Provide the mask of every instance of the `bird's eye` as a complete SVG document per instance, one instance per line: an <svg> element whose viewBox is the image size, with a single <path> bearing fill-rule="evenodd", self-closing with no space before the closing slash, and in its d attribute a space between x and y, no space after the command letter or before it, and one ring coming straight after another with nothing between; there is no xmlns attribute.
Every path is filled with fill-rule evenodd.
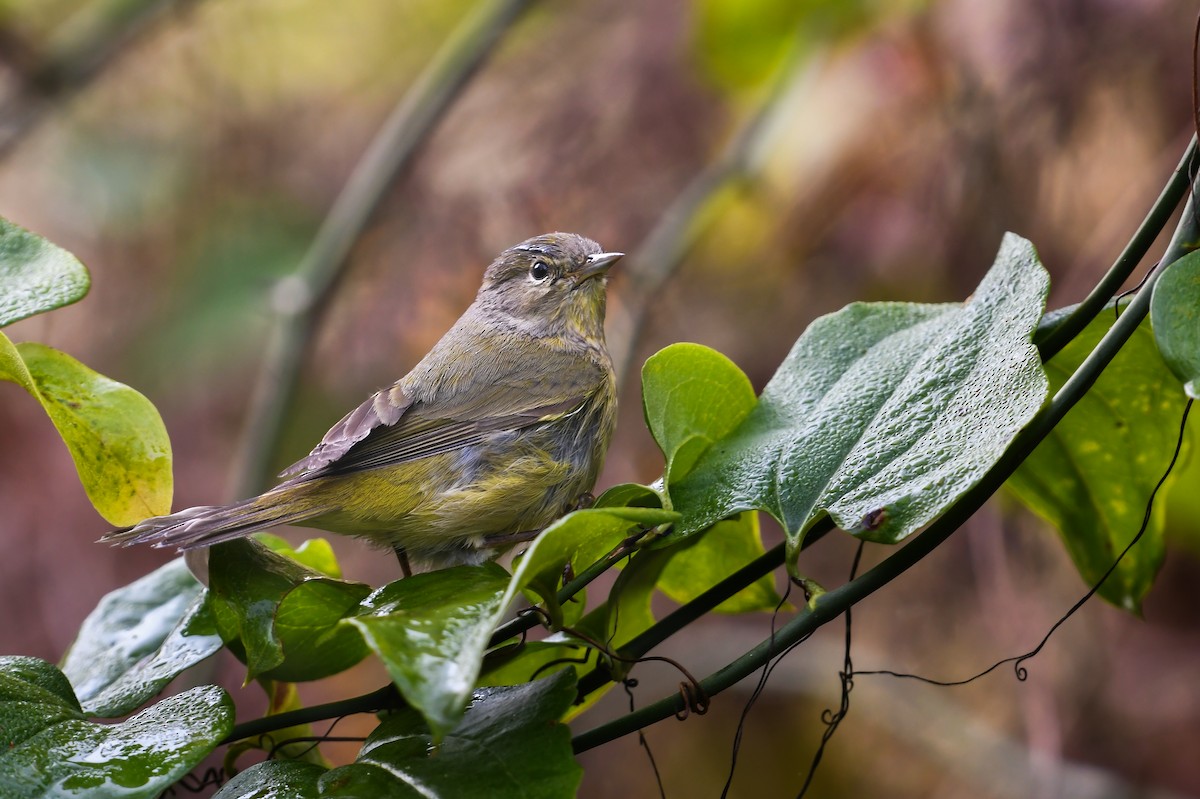
<svg viewBox="0 0 1200 799"><path fill-rule="evenodd" d="M538 260L533 263L530 269L530 276L537 281L541 281L547 278L550 273L550 268L545 262Z"/></svg>

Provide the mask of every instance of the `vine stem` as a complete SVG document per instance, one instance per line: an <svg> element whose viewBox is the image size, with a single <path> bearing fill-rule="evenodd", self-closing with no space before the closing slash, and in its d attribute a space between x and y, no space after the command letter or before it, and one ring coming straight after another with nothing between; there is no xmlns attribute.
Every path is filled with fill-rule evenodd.
<svg viewBox="0 0 1200 799"><path fill-rule="evenodd" d="M404 703L394 684L389 684L366 694L273 715L238 724L222 742L224 744L298 725L348 715L402 707ZM556 595L560 604L567 602L598 577L634 550L638 542L650 531L643 530L628 537L600 559L563 586ZM488 646L493 647L530 629L538 623L538 618L532 614L518 616L494 630ZM779 558L782 563L782 549Z"/></svg>
<svg viewBox="0 0 1200 799"><path fill-rule="evenodd" d="M772 636L699 683L705 694L711 698L761 668L768 660L805 638L912 567L941 544L984 504L1079 400L1087 392L1148 313L1153 286L1165 268L1151 274L1140 291L1101 341L1051 400L1017 436L992 469L922 533L914 537L908 544L866 573L820 596ZM683 711L684 699L674 694L613 721L581 733L572 740L576 754L631 733ZM1189 194L1180 222L1161 262L1166 266L1200 246L1194 192ZM1193 164L1189 156L1182 165L1189 171ZM1195 152L1189 145L1188 156Z"/></svg>
<svg viewBox="0 0 1200 799"><path fill-rule="evenodd" d="M405 93L361 157L321 225L307 253L294 272L276 285L271 304L277 321L271 333L253 393L231 485L233 495L241 498L262 489L298 379L304 355L320 314L334 288L352 248L396 178L498 44L504 34L531 4L532 0L488 0L468 17L442 46L411 89Z"/></svg>
<svg viewBox="0 0 1200 799"><path fill-rule="evenodd" d="M1089 387L1145 315L1155 275L1151 277L1114 327L1044 411L1027 428L993 470L927 530L886 561L859 578L824 595L812 609L794 619L776 635L774 648L768 640L700 683L710 696L737 682L790 643L783 643L785 630L792 643L840 615L844 609L870 594L928 554L979 508ZM638 657L783 563L784 547L781 543L649 628L622 648L622 653ZM401 706L402 700L392 684L371 693L238 724L223 744L294 725ZM1195 137L1156 204L1102 282L1114 292L1128 276L1128 264L1139 262L1179 202L1178 179L1194 166L1197 145ZM575 737L576 751L585 751L680 711L681 701L677 695ZM567 601L629 553L640 537L633 535L568 583L557 593L560 604ZM1184 216L1163 260L1168 264L1195 246L1196 229L1194 204L1190 197ZM1078 324L1081 330L1110 297L1104 297L1089 315L1082 303L1070 315L1045 326L1040 350L1044 361L1054 353L1045 349L1065 324ZM496 629L489 645L494 646L537 625L534 615L520 616ZM811 531L803 546L815 543L833 527L821 525ZM593 672L580 683L581 694L595 690ZM1096 360L1103 347L1103 360Z"/></svg>
<svg viewBox="0 0 1200 799"><path fill-rule="evenodd" d="M786 542L781 542L749 563L717 583L695 598L678 608L620 647L617 653L625 660L635 660L644 656L653 648L709 612L726 600L783 564L786 551ZM599 667L581 678L578 684L578 697L585 697L612 679L605 669ZM825 517L806 536L800 547L803 551L835 529L831 519Z"/></svg>
<svg viewBox="0 0 1200 799"><path fill-rule="evenodd" d="M1065 320L1034 339L1046 362L1078 335L1106 305L1144 257L1182 199L1191 181L1188 171L1196 158L1198 137L1194 134L1172 175L1144 220L1110 269L1088 295Z"/></svg>
<svg viewBox="0 0 1200 799"><path fill-rule="evenodd" d="M60 25L45 47L45 55L38 55L28 50L23 42L7 40L2 43L9 61L23 73L24 83L16 97L0 112L0 158L4 157L59 102L86 87L123 53L125 47L175 7L182 8L199 0L129 0L122 2L85 6Z"/></svg>
<svg viewBox="0 0 1200 799"><path fill-rule="evenodd" d="M354 714L375 712L387 709L397 709L403 706L403 701L394 684L390 683L377 690L366 694L338 701L266 716L238 724L218 745L223 745L244 739L253 738L281 729Z"/></svg>

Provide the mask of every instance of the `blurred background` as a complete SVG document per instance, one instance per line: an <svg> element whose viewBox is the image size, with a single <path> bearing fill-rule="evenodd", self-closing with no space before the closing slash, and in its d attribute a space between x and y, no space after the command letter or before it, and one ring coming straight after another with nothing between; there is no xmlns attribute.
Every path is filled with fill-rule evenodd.
<svg viewBox="0 0 1200 799"><path fill-rule="evenodd" d="M810 0L580 0L528 4L398 174L322 299L267 471L294 461L348 408L407 371L471 302L483 268L499 250L545 230L576 230L630 255L610 284L610 332L629 352L619 430L599 487L659 476L662 461L641 420L638 365L671 341L696 341L724 351L761 388L810 320L854 300L961 301L988 267L1006 229L1032 239L1054 279L1051 308L1078 301L1111 263L1166 181L1190 136L1193 4L1166 0ZM454 31L487 3L458 0L0 0L0 213L73 251L92 269L93 289L82 303L8 327L12 339L43 341L144 392L160 409L174 442L177 508L229 499L256 480L244 450L253 394L280 312L305 299L280 278L293 273L369 141ZM860 676L849 716L828 749L812 795L913 797L1200 796L1200 624L1194 611L1200 579L1200 470L1191 463L1170 498L1168 559L1139 619L1095 600L1070 620L1017 683L1009 669L955 690ZM855 664L955 679L1031 647L1086 588L1052 530L1000 498L924 562L854 610ZM58 660L97 599L170 558L150 549L112 550L92 542L108 528L87 503L65 448L40 409L15 386L1 384L0 405L0 651ZM821 709L837 706L842 624L831 624L783 662L748 718L731 797L794 796L822 732ZM718 696L709 715L647 730L668 796L717 796L728 772L734 730L752 684ZM706 619L662 649L702 676L768 635L769 616ZM653 772L634 737L585 754L582 797L657 796ZM399 576L393 558L340 537L334 543L349 577L380 585ZM854 542L834 534L805 556L804 570L828 586L846 579ZM301 692L309 704L347 696L381 685L383 672L370 663ZM257 687L239 688L242 668L230 658L211 667L249 715L262 705ZM676 678L650 664L639 668L639 704L672 692ZM617 695L577 723L580 730L623 711L627 698ZM864 568L887 556L887 548L868 546ZM348 719L337 734L370 728L369 720ZM329 755L349 760L355 747L329 748Z"/></svg>

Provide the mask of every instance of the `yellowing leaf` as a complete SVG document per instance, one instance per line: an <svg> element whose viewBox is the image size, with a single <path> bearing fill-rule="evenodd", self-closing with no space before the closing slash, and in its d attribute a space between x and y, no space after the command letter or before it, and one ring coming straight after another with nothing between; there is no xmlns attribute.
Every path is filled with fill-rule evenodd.
<svg viewBox="0 0 1200 799"><path fill-rule="evenodd" d="M31 343L14 344L0 333L0 379L16 383L41 403L69 449L87 496L101 516L114 525L126 525L170 511L172 493L171 450L165 427L154 405L136 390L99 374L68 355L41 344Z"/></svg>

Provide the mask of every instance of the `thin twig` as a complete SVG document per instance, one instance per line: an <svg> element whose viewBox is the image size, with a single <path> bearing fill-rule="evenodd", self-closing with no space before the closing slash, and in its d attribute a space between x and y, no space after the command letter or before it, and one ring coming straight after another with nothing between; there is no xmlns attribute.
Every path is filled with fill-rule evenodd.
<svg viewBox="0 0 1200 799"><path fill-rule="evenodd" d="M128 44L151 27L152 23L176 6L182 7L193 4L197 0L135 0L131 2L109 3L98 10L95 5L85 7L64 23L46 45L44 56L36 56L23 75L24 83L19 94L0 111L0 159L4 156L52 110L64 100L84 88L124 53ZM31 60L27 53L16 53L13 60L22 63Z"/></svg>
<svg viewBox="0 0 1200 799"><path fill-rule="evenodd" d="M608 347L613 359L619 385L623 385L648 311L662 286L676 270L701 231L697 221L712 197L725 187L749 177L759 169L773 125L787 101L812 74L817 60L802 46L798 35L797 41L766 92L758 108L745 119L717 158L692 179L661 216L658 222L628 257L622 271L622 315L614 317L608 337Z"/></svg>
<svg viewBox="0 0 1200 799"><path fill-rule="evenodd" d="M510 27L531 4L532 0L489 0L457 28L413 86L398 103L356 165L295 272L279 282L271 300L275 321L252 397L231 488L234 496L247 496L262 489L268 476L268 465L276 450L285 417L297 384L303 358L320 313L327 302L351 250L393 182L437 124Z"/></svg>
<svg viewBox="0 0 1200 799"><path fill-rule="evenodd" d="M1108 272L1082 302L1078 304L1069 316L1040 336L1034 338L1044 361L1048 360L1078 335L1106 305L1138 265L1168 221L1186 192L1191 179L1189 169L1193 168L1197 150L1197 139L1194 134L1174 172L1144 220Z"/></svg>

